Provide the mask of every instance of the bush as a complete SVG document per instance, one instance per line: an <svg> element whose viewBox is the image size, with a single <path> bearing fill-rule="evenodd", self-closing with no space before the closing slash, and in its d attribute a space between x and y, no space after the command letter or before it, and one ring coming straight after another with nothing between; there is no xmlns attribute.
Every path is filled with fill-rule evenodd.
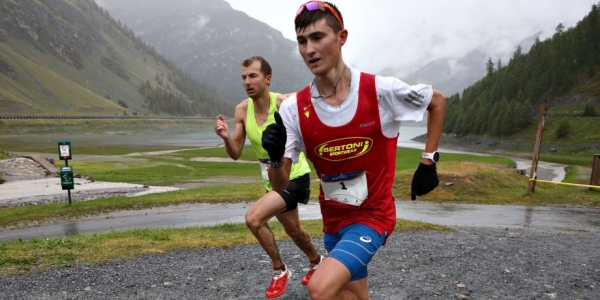
<svg viewBox="0 0 600 300"><path fill-rule="evenodd" d="M585 106L583 113L584 116L594 116L596 115L596 111L594 105L590 104L592 103L587 103Z"/></svg>
<svg viewBox="0 0 600 300"><path fill-rule="evenodd" d="M119 105L125 108L129 108L128 107L127 103L120 99L119 98L118 103Z"/></svg>
<svg viewBox="0 0 600 300"><path fill-rule="evenodd" d="M562 120L555 132L555 137L558 139L560 139L568 137L570 134L570 127L569 123L565 120Z"/></svg>

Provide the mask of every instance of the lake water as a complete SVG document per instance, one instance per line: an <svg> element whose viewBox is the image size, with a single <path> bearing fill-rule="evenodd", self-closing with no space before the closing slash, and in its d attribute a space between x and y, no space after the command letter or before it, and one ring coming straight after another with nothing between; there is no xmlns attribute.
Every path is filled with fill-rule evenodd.
<svg viewBox="0 0 600 300"><path fill-rule="evenodd" d="M202 129L190 129L186 131L168 132L164 131L142 132L114 132L92 133L51 134L2 135L0 135L0 144L5 146L5 150L11 151L11 144L19 143L36 146L56 146L59 140L70 140L72 147L77 147L77 144L89 146L114 146L125 145L143 148L144 147L213 147L222 144L221 138L217 136L211 128L206 128ZM400 132L398 143L398 147L413 148L423 148L423 144L410 140L413 138L426 133L426 127L414 127L402 126Z"/></svg>

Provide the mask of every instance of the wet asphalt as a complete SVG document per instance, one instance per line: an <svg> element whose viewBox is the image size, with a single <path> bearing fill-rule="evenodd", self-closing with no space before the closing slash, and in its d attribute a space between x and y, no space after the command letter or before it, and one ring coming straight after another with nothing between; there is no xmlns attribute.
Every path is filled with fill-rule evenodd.
<svg viewBox="0 0 600 300"><path fill-rule="evenodd" d="M397 218L432 223L452 227L480 227L494 229L537 229L545 231L582 232L600 232L600 209L592 208L548 207L493 205L444 204L416 201L397 201ZM207 226L226 223L243 223L245 213L250 203L237 203L235 204L193 204L133 211L117 212L74 220L54 221L50 224L34 225L30 227L12 228L0 228L0 242L22 239L57 237L79 234L96 233L148 228L179 228L199 226ZM319 205L313 202L299 207L301 219L317 219L321 217Z"/></svg>

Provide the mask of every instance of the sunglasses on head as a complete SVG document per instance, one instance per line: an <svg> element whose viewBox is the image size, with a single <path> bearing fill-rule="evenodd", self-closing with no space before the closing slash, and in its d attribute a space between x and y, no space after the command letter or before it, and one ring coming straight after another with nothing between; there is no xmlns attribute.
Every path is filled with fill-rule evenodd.
<svg viewBox="0 0 600 300"><path fill-rule="evenodd" d="M309 11L313 11L318 10L324 11L329 10L329 11L338 21L341 26L342 29L344 29L344 26L338 14L332 6L327 3L323 1L310 1L306 3L302 5L301 5L296 14L295 21L297 20L299 16L305 9Z"/></svg>

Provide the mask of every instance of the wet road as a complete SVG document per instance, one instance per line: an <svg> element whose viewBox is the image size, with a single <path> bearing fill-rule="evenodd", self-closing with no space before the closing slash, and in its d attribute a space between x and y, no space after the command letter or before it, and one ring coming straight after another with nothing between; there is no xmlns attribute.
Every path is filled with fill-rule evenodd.
<svg viewBox="0 0 600 300"><path fill-rule="evenodd" d="M505 229L527 228L548 231L577 231L600 232L600 209L584 208L537 207L486 205L444 204L402 201L397 203L397 218L420 221L453 227L460 226L487 227ZM70 221L58 221L52 224L16 229L4 228L0 229L0 241L63 236L77 234L117 231L145 228L177 228L197 226L206 226L224 223L243 223L245 213L249 204L194 204L134 211L119 212ZM321 217L318 204L300 205L300 215L302 219L317 219Z"/></svg>

